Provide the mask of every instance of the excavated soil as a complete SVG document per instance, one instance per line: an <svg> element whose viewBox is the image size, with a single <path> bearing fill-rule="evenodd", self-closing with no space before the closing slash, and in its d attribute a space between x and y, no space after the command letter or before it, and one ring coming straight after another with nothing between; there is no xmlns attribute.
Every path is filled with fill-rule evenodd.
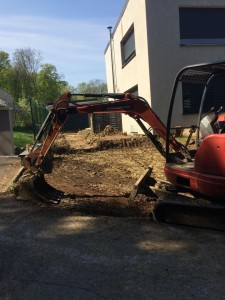
<svg viewBox="0 0 225 300"><path fill-rule="evenodd" d="M153 167L152 177L160 179L164 179L164 158L154 148L145 136L127 136L117 132L113 132L106 128L105 132L94 136L88 129L75 134L61 134L53 148L53 167L51 173L45 175L46 181L56 188L65 192L65 194L60 204L54 207L54 209L68 209L76 211L81 211L90 214L96 214L116 216L125 216L150 217L156 199L146 193L142 194L138 194L133 202L129 202L129 197L134 185L143 173L151 166Z"/></svg>

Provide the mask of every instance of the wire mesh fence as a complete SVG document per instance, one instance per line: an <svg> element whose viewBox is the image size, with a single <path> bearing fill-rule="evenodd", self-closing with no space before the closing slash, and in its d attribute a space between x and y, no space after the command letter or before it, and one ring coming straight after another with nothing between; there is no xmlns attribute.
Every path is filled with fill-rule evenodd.
<svg viewBox="0 0 225 300"><path fill-rule="evenodd" d="M121 114L111 113L112 114L102 115L100 114L92 115L92 121L90 125L88 115L79 115L73 116L75 115L68 116L68 119L62 131L65 132L77 132L84 129L89 127L91 125L93 132L98 133L104 130L107 125L113 126L116 130L121 131L122 129L122 121ZM33 101L30 101L31 114L32 118L32 125L34 136L36 136L40 129L48 114L48 111L46 107L39 104Z"/></svg>
<svg viewBox="0 0 225 300"><path fill-rule="evenodd" d="M43 106L33 101L30 101L31 112L32 120L32 126L34 134L34 136L36 136L40 129L45 119L48 114L48 111L45 106Z"/></svg>

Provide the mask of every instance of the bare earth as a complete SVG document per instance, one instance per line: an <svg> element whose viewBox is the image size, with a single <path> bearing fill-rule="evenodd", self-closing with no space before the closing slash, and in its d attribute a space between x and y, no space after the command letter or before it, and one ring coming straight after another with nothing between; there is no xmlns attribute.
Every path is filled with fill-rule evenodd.
<svg viewBox="0 0 225 300"><path fill-rule="evenodd" d="M97 214L117 216L136 216L149 217L151 213L155 200L147 196L141 194L137 196L134 202L129 203L128 199L135 183L146 170L149 166L153 166L153 171L152 176L159 179L164 179L164 159L153 147L146 137L135 136L131 137L116 133L108 135L103 134L95 136L91 135L88 131L84 131L77 134L60 136L56 144L56 152L65 152L65 154L54 154L54 161L53 170L51 174L45 176L47 181L56 188L66 192L58 208L66 208L81 211L85 211L92 214Z"/></svg>

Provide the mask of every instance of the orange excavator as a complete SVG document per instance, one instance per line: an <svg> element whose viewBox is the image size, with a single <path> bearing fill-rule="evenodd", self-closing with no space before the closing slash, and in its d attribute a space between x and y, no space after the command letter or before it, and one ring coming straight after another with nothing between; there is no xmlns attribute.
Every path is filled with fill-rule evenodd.
<svg viewBox="0 0 225 300"><path fill-rule="evenodd" d="M225 61L213 63L194 65L183 68L177 75L173 86L166 127L152 109L144 98L127 93L83 94L72 94L68 92L64 94L53 104L48 106L49 112L37 136L31 151L24 157L24 167L33 173L32 186L39 197L54 203L59 203L63 193L51 186L45 181L42 166L44 160L60 131L64 125L69 115L86 114L95 114L122 113L128 115L136 121L146 135L165 159L165 174L168 181L160 182L149 180L152 193L157 199L153 214L155 219L159 221L219 229L225 230L225 111L221 104L224 100L217 97L218 91L217 87L219 82L222 91L225 81ZM173 112L175 106L177 110L176 99L180 97L180 84L186 91L199 91L194 93L196 102L193 107L199 111L196 123L189 126L190 133L185 142L182 143L174 137ZM185 105L190 108L191 102L187 96ZM36 147L45 134L46 136L40 147ZM195 135L195 146L190 144ZM81 100L73 100L77 97L81 97ZM157 138L158 135L164 142Z"/></svg>

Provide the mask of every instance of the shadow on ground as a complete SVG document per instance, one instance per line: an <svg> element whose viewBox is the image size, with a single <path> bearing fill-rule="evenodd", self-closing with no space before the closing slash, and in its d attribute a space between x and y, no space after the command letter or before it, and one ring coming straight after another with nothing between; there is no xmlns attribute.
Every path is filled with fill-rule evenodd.
<svg viewBox="0 0 225 300"><path fill-rule="evenodd" d="M225 292L224 279L225 281L224 233L214 231L183 227L170 226L154 223L146 219L138 218L124 218L100 216L90 216L69 210L52 209L37 203L21 202L16 201L12 195L1 194L0 207L0 299L7 299L207 299L224 299Z"/></svg>

